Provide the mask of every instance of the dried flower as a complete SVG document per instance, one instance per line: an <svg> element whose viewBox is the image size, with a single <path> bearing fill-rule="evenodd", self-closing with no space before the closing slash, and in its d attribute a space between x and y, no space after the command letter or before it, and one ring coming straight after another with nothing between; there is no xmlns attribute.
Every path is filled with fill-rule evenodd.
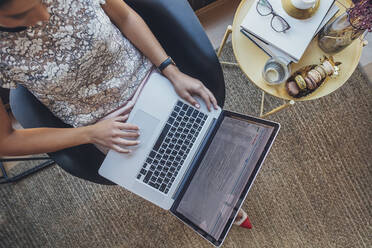
<svg viewBox="0 0 372 248"><path fill-rule="evenodd" d="M372 0L353 0L354 6L348 9L349 19L350 22L352 26L358 29L364 30L368 30L368 32L372 32Z"/></svg>

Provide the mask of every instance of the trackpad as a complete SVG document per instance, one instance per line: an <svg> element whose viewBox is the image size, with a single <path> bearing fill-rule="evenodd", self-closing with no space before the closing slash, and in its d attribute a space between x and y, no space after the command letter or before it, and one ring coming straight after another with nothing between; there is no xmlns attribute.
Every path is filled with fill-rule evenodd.
<svg viewBox="0 0 372 248"><path fill-rule="evenodd" d="M139 128L140 135L139 139L141 143L139 147L146 147L146 145L155 133L153 132L157 127L160 121L153 116L139 109L134 113L134 115L132 121L130 121L130 123L138 126Z"/></svg>

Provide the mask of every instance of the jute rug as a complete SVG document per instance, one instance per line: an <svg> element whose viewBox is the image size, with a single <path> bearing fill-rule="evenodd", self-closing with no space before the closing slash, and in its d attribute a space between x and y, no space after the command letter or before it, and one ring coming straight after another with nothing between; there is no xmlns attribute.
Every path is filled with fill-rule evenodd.
<svg viewBox="0 0 372 248"><path fill-rule="evenodd" d="M223 247L278 247L307 247L321 248L334 247L372 247L372 161L372 89L357 69L350 79L341 89L330 95L315 101L300 103L269 118L282 124L281 131L252 188L243 207L249 214L254 228L250 230L232 227ZM117 186L101 186L75 178L55 166L15 184L0 185L0 247L164 247L211 247L208 243L168 213ZM227 98L226 109L253 115L258 115L261 92L249 82L238 68L225 66L224 70L227 87ZM282 102L272 97L268 97L266 103L267 111ZM233 61L231 46L225 49L222 57L226 60Z"/></svg>

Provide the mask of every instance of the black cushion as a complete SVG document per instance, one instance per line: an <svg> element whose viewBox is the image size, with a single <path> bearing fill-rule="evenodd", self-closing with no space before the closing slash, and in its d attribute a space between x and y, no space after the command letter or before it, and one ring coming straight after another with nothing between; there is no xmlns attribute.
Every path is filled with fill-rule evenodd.
<svg viewBox="0 0 372 248"><path fill-rule="evenodd" d="M10 90L6 89L0 87L0 99L2 100L3 104L8 104L9 102L9 91Z"/></svg>

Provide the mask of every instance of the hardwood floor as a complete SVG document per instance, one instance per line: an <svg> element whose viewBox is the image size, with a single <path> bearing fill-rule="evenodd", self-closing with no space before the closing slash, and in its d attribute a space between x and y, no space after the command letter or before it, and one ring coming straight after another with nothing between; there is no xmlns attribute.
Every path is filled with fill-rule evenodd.
<svg viewBox="0 0 372 248"><path fill-rule="evenodd" d="M208 36L212 44L215 49L219 47L227 26L232 25L235 12L241 0L219 0L203 8L196 11L196 13Z"/></svg>
<svg viewBox="0 0 372 248"><path fill-rule="evenodd" d="M216 1L217 0L188 0L188 1L194 10L196 10L208 5Z"/></svg>

